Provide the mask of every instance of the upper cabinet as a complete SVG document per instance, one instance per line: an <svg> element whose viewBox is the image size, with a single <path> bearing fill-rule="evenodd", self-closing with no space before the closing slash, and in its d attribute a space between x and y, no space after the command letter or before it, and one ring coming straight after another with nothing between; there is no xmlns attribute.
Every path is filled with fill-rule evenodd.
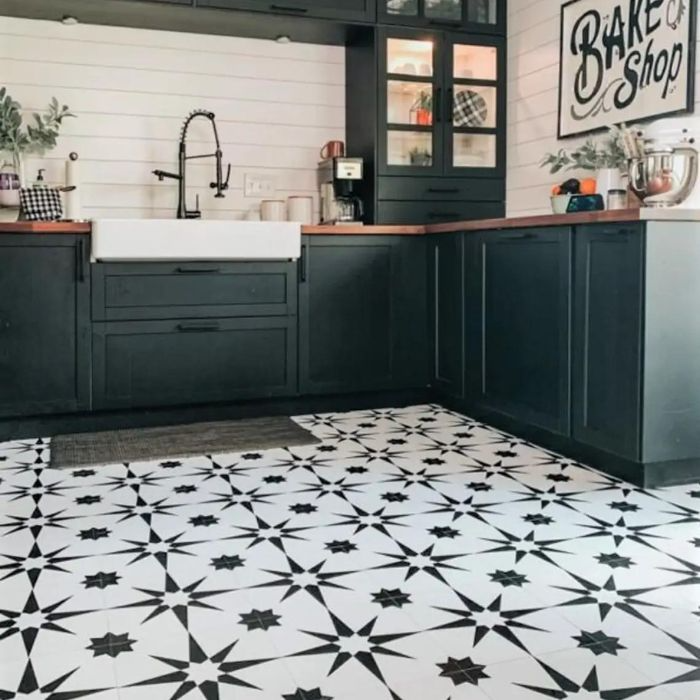
<svg viewBox="0 0 700 700"><path fill-rule="evenodd" d="M505 26L505 0L379 0L378 16L380 22L394 24L430 27L447 27L474 32L503 33Z"/></svg>
<svg viewBox="0 0 700 700"><path fill-rule="evenodd" d="M197 0L197 6L211 8L254 11L282 15L353 22L374 22L376 15L376 5L375 0L280 0L276 2L271 0Z"/></svg>
<svg viewBox="0 0 700 700"><path fill-rule="evenodd" d="M380 45L379 172L384 175L476 176L499 177L504 173L505 153L505 74L503 42L500 38L406 29L392 29L381 33Z"/></svg>

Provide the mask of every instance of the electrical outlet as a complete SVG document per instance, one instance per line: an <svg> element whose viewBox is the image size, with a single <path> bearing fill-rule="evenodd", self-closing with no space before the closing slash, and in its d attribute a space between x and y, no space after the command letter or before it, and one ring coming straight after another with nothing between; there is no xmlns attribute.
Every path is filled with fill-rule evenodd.
<svg viewBox="0 0 700 700"><path fill-rule="evenodd" d="M245 197L256 198L267 198L273 196L276 190L276 183L273 176L260 174L246 174L244 180L244 191Z"/></svg>

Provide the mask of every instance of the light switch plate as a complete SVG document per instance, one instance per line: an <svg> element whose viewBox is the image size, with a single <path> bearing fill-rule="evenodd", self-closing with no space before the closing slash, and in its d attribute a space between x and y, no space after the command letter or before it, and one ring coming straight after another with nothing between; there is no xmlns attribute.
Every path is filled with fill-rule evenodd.
<svg viewBox="0 0 700 700"><path fill-rule="evenodd" d="M245 197L256 198L265 198L273 196L276 190L276 184L275 179L272 175L256 174L245 174L244 183L244 191Z"/></svg>

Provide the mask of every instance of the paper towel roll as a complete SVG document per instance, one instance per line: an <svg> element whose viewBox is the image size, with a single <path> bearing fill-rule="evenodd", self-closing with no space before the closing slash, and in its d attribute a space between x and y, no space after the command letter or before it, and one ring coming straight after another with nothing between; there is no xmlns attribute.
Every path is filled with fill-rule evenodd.
<svg viewBox="0 0 700 700"><path fill-rule="evenodd" d="M66 167L65 184L69 187L77 188L65 194L65 218L69 220L77 220L82 219L80 197L81 192L80 171L80 166L77 153L71 153L69 158L66 162Z"/></svg>

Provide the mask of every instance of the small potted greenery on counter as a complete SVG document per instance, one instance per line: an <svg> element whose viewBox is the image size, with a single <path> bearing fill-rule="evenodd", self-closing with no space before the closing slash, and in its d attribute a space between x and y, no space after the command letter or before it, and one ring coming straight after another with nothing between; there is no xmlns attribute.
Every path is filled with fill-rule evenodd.
<svg viewBox="0 0 700 700"><path fill-rule="evenodd" d="M13 169L24 187L24 157L29 154L43 154L55 148L63 120L74 116L67 105L60 105L55 96L42 114L34 113L25 125L21 105L10 96L4 86L0 90L0 153L9 154Z"/></svg>

